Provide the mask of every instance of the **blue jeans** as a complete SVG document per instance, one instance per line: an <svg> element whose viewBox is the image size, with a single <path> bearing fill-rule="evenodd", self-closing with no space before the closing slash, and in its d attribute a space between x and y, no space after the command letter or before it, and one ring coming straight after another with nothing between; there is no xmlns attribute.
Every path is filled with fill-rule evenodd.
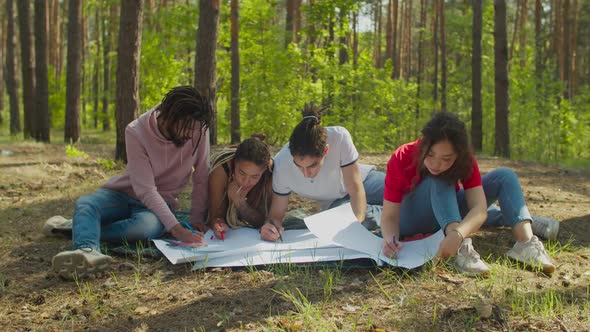
<svg viewBox="0 0 590 332"><path fill-rule="evenodd" d="M466 202L464 190L455 191L455 186L433 176L425 176L413 190L405 195L402 200L400 214L400 236L409 236L419 233L433 233L446 227L450 222L461 222L463 218L469 211ZM482 176L482 184L488 207L488 216L484 224L494 226L508 226L512 227L522 220L532 220L530 213L525 203L521 187L517 175L509 168L499 168ZM492 205L495 201L499 202L499 207Z"/></svg>
<svg viewBox="0 0 590 332"><path fill-rule="evenodd" d="M362 223L367 229L372 230L376 229L379 227L381 220L381 215L383 206L384 184L385 175L383 172L371 170L363 182L366 195L367 206L365 219ZM350 202L350 195L344 197L336 200L330 204L329 209Z"/></svg>
<svg viewBox="0 0 590 332"><path fill-rule="evenodd" d="M100 240L111 242L127 243L132 244L136 242L158 238L166 232L164 226L153 212L152 212L139 201L121 192L101 188L91 194L80 197L77 201L73 218L73 249L86 248L91 248L100 252Z"/></svg>

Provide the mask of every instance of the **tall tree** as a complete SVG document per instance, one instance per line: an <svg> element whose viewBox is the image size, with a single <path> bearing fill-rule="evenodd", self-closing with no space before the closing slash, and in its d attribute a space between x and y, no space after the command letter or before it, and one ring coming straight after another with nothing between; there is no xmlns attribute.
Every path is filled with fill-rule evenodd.
<svg viewBox="0 0 590 332"><path fill-rule="evenodd" d="M10 112L10 134L13 135L20 133L21 129L19 104L18 97L18 87L15 64L16 48L16 44L15 37L16 39L15 29L13 0L6 0L7 31L6 54L6 78L7 92L9 96Z"/></svg>
<svg viewBox="0 0 590 332"><path fill-rule="evenodd" d="M382 5L381 0L376 0L374 10L374 51L374 66L379 69L382 65L382 53L381 49L382 29Z"/></svg>
<svg viewBox="0 0 590 332"><path fill-rule="evenodd" d="M49 105L48 72L47 23L47 4L46 0L35 0L34 6L35 10L34 31L35 29L35 51L36 75L35 79L36 85L36 96L35 98L36 114L33 136L37 141L50 142L50 128Z"/></svg>
<svg viewBox="0 0 590 332"><path fill-rule="evenodd" d="M482 24L482 0L472 0L472 9L473 15L472 22L472 102L471 125L471 139L473 147L478 151L482 151L483 137L483 128L482 121L483 117L482 104Z"/></svg>
<svg viewBox="0 0 590 332"><path fill-rule="evenodd" d="M194 85L200 94L208 98L211 102L213 110L213 116L210 129L210 141L213 145L217 144L217 121L216 98L216 51L221 0L200 0L199 20L196 47L195 72L195 80Z"/></svg>
<svg viewBox="0 0 590 332"><path fill-rule="evenodd" d="M5 81L4 76L5 58L4 53L5 55L6 39L6 30L4 10L0 7L0 125L3 125L4 121L4 116L5 102L4 97ZM0 1L0 5L2 4Z"/></svg>
<svg viewBox="0 0 590 332"><path fill-rule="evenodd" d="M92 91L93 89L93 114L94 122L93 124L95 129L98 128L99 110L99 99L100 71L101 59L100 54L103 46L101 42L101 30L102 26L99 22L102 20L100 8L95 8L95 22L94 31L95 35L94 37L96 45L96 53L94 57Z"/></svg>
<svg viewBox="0 0 590 332"><path fill-rule="evenodd" d="M415 130L417 135L420 117L421 110L420 106L422 85L422 78L424 74L424 60L423 56L424 40L424 30L426 26L426 0L420 0L420 12L418 50L418 61L417 84L416 100L415 123Z"/></svg>
<svg viewBox="0 0 590 332"><path fill-rule="evenodd" d="M393 53L392 58L393 56L393 69L391 78L396 79L400 77L401 66L400 65L400 57L398 43L399 38L398 37L398 9L399 5L398 0L393 0L392 17L392 39L391 43Z"/></svg>
<svg viewBox="0 0 590 332"><path fill-rule="evenodd" d="M441 64L441 111L447 111L447 95L446 91L447 81L447 62L445 21L445 7L444 0L439 0L439 9L440 31L440 42Z"/></svg>
<svg viewBox="0 0 590 332"><path fill-rule="evenodd" d="M125 130L127 125L136 118L140 103L139 94L139 71L142 29L142 25L143 21L142 16L143 0L121 0L121 5L118 48L116 102L115 111L117 130L116 159L127 162L127 158L125 144Z"/></svg>
<svg viewBox="0 0 590 332"><path fill-rule="evenodd" d="M59 0L49 0L49 40L48 44L49 54L49 65L53 68L56 79L54 80L57 82L59 63L58 65L59 56L58 58L59 44L60 25L59 14Z"/></svg>
<svg viewBox="0 0 590 332"><path fill-rule="evenodd" d="M571 101L573 99L576 88L576 78L577 44L576 44L578 32L578 17L579 13L578 2L579 1L575 0L573 2L572 18L573 24L573 30L570 36L570 63L569 68L568 97Z"/></svg>
<svg viewBox="0 0 590 332"><path fill-rule="evenodd" d="M80 137L80 113L81 67L81 42L82 0L69 0L68 7L68 28L67 26L68 38L67 54L66 101L64 141L67 143L74 143L78 141Z"/></svg>
<svg viewBox="0 0 590 332"><path fill-rule="evenodd" d="M239 0L231 0L231 46L230 44L231 52L231 143L238 143L241 141L240 122L240 67L239 44Z"/></svg>
<svg viewBox="0 0 590 332"><path fill-rule="evenodd" d="M494 0L494 53L495 75L495 145L494 154L503 157L509 158L510 154L508 117L509 113L509 100L508 87L509 83L508 76L508 49L506 25L506 0Z"/></svg>
<svg viewBox="0 0 590 332"><path fill-rule="evenodd" d="M388 0L387 4L386 17L386 28L385 26L386 35L385 42L386 40L385 55L384 61L393 60L393 51L394 53L393 40L393 0Z"/></svg>
<svg viewBox="0 0 590 332"><path fill-rule="evenodd" d="M21 58L23 90L22 94L24 114L24 137L26 138L30 137L33 131L35 110L34 102L35 98L34 65L33 43L32 39L30 17L30 1L17 1L18 16L21 47Z"/></svg>

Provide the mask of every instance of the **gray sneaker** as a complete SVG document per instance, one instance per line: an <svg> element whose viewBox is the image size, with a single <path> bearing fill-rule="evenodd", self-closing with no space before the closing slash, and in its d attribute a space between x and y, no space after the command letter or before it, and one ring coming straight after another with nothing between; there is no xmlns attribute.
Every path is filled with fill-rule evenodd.
<svg viewBox="0 0 590 332"><path fill-rule="evenodd" d="M516 242L513 248L507 252L507 256L530 267L542 269L544 273L549 274L553 273L555 271L555 267L550 260L549 256L546 251L542 242L535 235L527 242Z"/></svg>
<svg viewBox="0 0 590 332"><path fill-rule="evenodd" d="M73 224L71 219L67 219L61 216L53 216L46 221L42 228L42 233L46 236L54 236L59 234L66 235L72 235L72 226Z"/></svg>
<svg viewBox="0 0 590 332"><path fill-rule="evenodd" d="M538 216L534 216L532 222L532 226L533 234L541 238L554 241L556 240L559 232L559 221L553 218L547 217Z"/></svg>
<svg viewBox="0 0 590 332"><path fill-rule="evenodd" d="M471 238L467 238L463 240L455 258L455 266L457 270L461 273L466 274L485 275L489 275L490 270L484 262L480 259L480 255L477 253L473 247Z"/></svg>
<svg viewBox="0 0 590 332"><path fill-rule="evenodd" d="M112 259L111 257L103 254L91 248L82 248L71 251L64 251L54 256L52 260L52 269L63 278L66 279L82 278L95 273L102 272L109 269Z"/></svg>

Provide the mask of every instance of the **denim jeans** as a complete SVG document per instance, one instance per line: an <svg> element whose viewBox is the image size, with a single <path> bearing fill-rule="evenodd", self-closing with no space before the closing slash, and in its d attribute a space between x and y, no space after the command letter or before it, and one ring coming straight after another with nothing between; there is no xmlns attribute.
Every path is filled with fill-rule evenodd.
<svg viewBox="0 0 590 332"><path fill-rule="evenodd" d="M464 190L455 191L455 186L432 176L425 176L413 190L405 195L402 200L400 214L400 236L409 236L419 233L434 233L453 221L461 222L463 217L468 213L468 209ZM508 226L512 227L522 220L532 220L530 213L525 203L523 193L517 175L509 168L499 168L482 176L482 184L488 207L488 216L484 224L494 226ZM497 200L500 206L492 205Z"/></svg>
<svg viewBox="0 0 590 332"><path fill-rule="evenodd" d="M139 201L123 193L107 189L101 188L91 194L80 197L77 201L73 218L73 249L86 248L92 248L100 252L100 241L126 243L133 244L138 241L148 240L159 237L165 233L165 227L154 214Z"/></svg>
<svg viewBox="0 0 590 332"><path fill-rule="evenodd" d="M381 220L381 215L383 206L384 184L385 175L383 172L371 170L363 182L363 184L365 191L367 204L365 220L361 223L368 229L373 230L379 227ZM344 197L336 200L330 204L329 208L337 207L346 203L350 202L350 195Z"/></svg>

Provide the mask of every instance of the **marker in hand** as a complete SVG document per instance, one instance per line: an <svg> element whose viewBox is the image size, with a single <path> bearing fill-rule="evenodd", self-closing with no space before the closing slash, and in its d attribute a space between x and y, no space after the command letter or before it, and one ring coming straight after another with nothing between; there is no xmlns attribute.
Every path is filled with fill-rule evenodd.
<svg viewBox="0 0 590 332"><path fill-rule="evenodd" d="M185 220L181 222L181 225L188 229L190 231L195 234L198 232L196 231L195 231L187 220Z"/></svg>
<svg viewBox="0 0 590 332"><path fill-rule="evenodd" d="M219 218L217 218L217 223L220 229L220 238L223 242L224 240L224 235L223 226L221 222L221 219Z"/></svg>
<svg viewBox="0 0 590 332"><path fill-rule="evenodd" d="M276 228L279 235L279 239L282 243L283 241L283 239L278 226L275 223L273 219L270 220L270 221L272 225Z"/></svg>

